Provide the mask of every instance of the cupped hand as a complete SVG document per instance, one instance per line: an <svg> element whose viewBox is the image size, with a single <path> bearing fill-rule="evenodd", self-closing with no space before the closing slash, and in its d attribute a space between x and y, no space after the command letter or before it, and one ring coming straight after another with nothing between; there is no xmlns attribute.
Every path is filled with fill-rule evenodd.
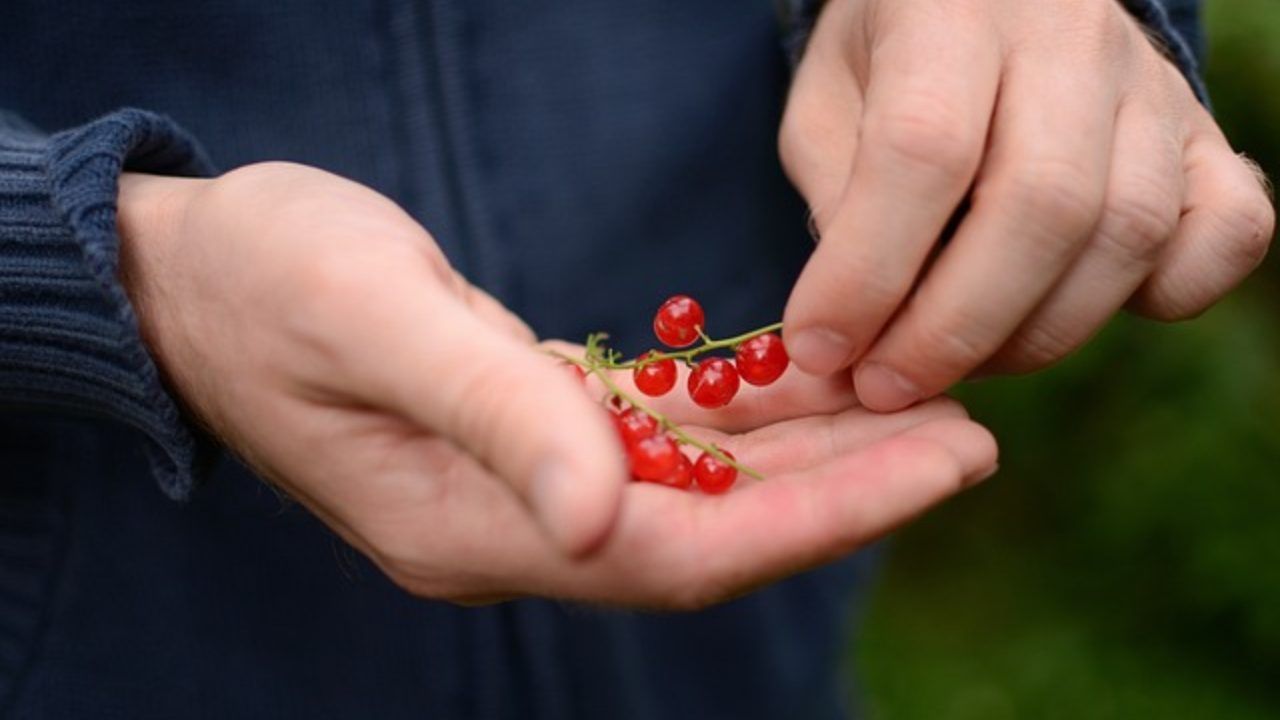
<svg viewBox="0 0 1280 720"><path fill-rule="evenodd" d="M951 401L936 401L896 415L876 416L856 408L848 377L819 379L792 372L771 389L752 389L727 409L706 412L673 394L661 409L770 477L715 498L626 480L622 450L598 398L546 353L520 321L452 270L426 231L388 200L357 184L303 166L253 165L209 181L124 176L121 187L122 274L147 341L168 379L196 416L263 475L301 502L402 586L421 596L467 602L528 594L655 607L699 607L848 552L992 471L994 441Z"/></svg>
<svg viewBox="0 0 1280 720"><path fill-rule="evenodd" d="M477 459L521 499L565 553L579 554L598 542L615 520L625 477L609 427L566 375L546 363L529 329L490 297L467 283L454 271L427 232L391 201L360 185L306 166L272 163L247 166L210 181L127 175L121 181L120 208L124 284L138 311L143 334L168 379L200 419L263 474L332 520L335 492L349 505L390 500L372 492L384 484L411 489L388 463L407 447L418 447L426 435ZM380 508L349 508L374 515Z"/></svg>
<svg viewBox="0 0 1280 720"><path fill-rule="evenodd" d="M1275 216L1258 172L1234 152L1179 72L1116 0L963 0L831 0L823 11L796 76L779 137L784 166L812 208L821 240L794 290L786 312L786 341L798 365L817 373L853 366L859 396L868 407L891 411L939 393L973 372L1024 372L1052 364L1082 344L1123 305L1153 318L1171 320L1195 316L1217 300L1261 262L1272 236ZM938 240L958 217L952 241L938 253Z"/></svg>

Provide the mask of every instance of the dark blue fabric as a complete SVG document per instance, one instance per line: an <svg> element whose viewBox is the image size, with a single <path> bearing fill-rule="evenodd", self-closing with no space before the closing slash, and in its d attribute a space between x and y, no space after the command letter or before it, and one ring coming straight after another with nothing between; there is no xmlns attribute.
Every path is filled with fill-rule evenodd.
<svg viewBox="0 0 1280 720"><path fill-rule="evenodd" d="M773 141L788 73L771 8L738 0L518 3L501 0L210 0L192 4L163 0L7 0L0 12L0 106L13 113L0 124L0 491L0 715L16 718L836 718L845 711L839 670L846 628L875 556L866 552L707 612L683 615L632 614L531 600L472 610L409 598L313 519L226 458L184 504L157 493L149 454L176 469L161 485L173 495L185 494L201 446L158 384L113 277L112 195L117 167L187 174L210 170L192 136L222 169L266 158L301 161L351 177L394 197L435 234L454 263L548 336L576 337L607 327L629 350L644 348L648 310L673 291L695 292L726 331L775 320L810 246L801 205L778 170Z"/></svg>
<svg viewBox="0 0 1280 720"><path fill-rule="evenodd" d="M317 0L99 3L9 0L0 15L0 105L59 138L85 138L84 151L153 170L118 137L158 137L162 155L182 146L181 132L143 133L127 122L99 137L85 124L124 105L162 112L197 137L222 169L265 158L301 161L353 177L395 198L432 230L454 262L548 335L572 337L608 327L627 348L642 349L648 310L676 290L698 293L726 331L776 319L809 246L801 207L778 170L773 140L787 74L771 9L737 0L523 3ZM304 512L286 504L240 466L225 460L186 504L171 503L151 484L145 433L78 413L129 419L94 397L116 384L119 397L153 398L153 378L140 368L130 381L97 368L128 365L131 349L117 342L63 364L100 380L54 402L38 395L39 379L0 394L3 477L0 488L0 713L17 718L400 718L666 718L839 717L843 705L838 671L853 588L862 584L869 555L804 576L710 612L679 616L607 612L537 600L469 610L407 597ZM111 173L56 172L48 135L8 133L28 154L0 170L6 181L29 180L44 191L17 194L0 227L9 243L19 223L44 224L42 277L67 279L38 311L79 310L84 326L116 339L132 336L114 286L103 287L87 252L103 237L82 227L54 201L54 177L68 177L66 197L93 197L98 213L110 211ZM131 411L170 451L153 421L171 416L159 400ZM21 364L35 334L0 344L0 365Z"/></svg>

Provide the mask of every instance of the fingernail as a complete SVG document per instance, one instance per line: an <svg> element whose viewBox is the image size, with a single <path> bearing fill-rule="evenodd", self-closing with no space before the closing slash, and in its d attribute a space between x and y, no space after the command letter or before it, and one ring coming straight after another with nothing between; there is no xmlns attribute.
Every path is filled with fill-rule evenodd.
<svg viewBox="0 0 1280 720"><path fill-rule="evenodd" d="M917 387L901 374L882 364L870 362L862 365L857 371L855 377L855 386L857 395L862 404L869 409L885 412L903 409L919 401L922 395Z"/></svg>
<svg viewBox="0 0 1280 720"><path fill-rule="evenodd" d="M853 343L849 338L828 328L817 327L799 331L793 337L787 338L786 348L791 358L801 369L813 374L829 374L840 370L852 353Z"/></svg>
<svg viewBox="0 0 1280 720"><path fill-rule="evenodd" d="M574 478L573 473L565 464L557 459L542 462L535 471L528 492L528 498L535 518L552 541L560 548L571 551L570 518L565 517L571 506Z"/></svg>

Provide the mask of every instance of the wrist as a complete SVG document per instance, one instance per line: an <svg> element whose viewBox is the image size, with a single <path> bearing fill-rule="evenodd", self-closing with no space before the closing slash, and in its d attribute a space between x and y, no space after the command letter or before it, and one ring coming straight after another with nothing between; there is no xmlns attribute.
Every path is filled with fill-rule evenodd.
<svg viewBox="0 0 1280 720"><path fill-rule="evenodd" d="M122 243L155 242L171 236L179 223L192 190L207 181L198 179L180 178L125 172L120 175L118 185L117 214L117 227Z"/></svg>
<svg viewBox="0 0 1280 720"><path fill-rule="evenodd" d="M148 329L149 310L161 288L156 284L157 276L155 269L169 265L189 200L195 189L207 181L123 172L119 178L117 208L117 230L120 241L119 254L119 278L137 312L145 334Z"/></svg>
<svg viewBox="0 0 1280 720"><path fill-rule="evenodd" d="M182 348L181 333L174 330L181 326L182 299L174 296L173 288L183 283L164 282L180 274L180 244L185 216L191 200L210 180L172 177L123 172L119 179L117 203L117 230L119 238L119 280L134 310L142 340L168 383L180 390L184 384L180 375Z"/></svg>

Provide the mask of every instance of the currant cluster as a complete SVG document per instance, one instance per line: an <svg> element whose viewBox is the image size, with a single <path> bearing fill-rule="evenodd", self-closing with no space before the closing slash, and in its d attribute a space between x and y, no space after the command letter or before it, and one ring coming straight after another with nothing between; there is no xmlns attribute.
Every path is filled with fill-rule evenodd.
<svg viewBox="0 0 1280 720"><path fill-rule="evenodd" d="M607 407L626 450L632 478L681 489L691 488L695 483L705 494L725 493L734 483L740 471L758 478L758 474L738 463L731 453L688 436L682 429L618 387L609 377L609 371L631 370L636 388L645 395L655 397L667 394L675 387L678 378L677 359L691 368L686 388L693 403L710 410L728 405L739 390L741 382L763 387L779 379L790 362L779 335L780 323L724 340L713 340L704 332L705 314L700 304L690 296L676 295L660 305L653 322L654 336L672 351L652 350L631 361L622 361L619 354L603 345L604 333L589 336L584 360L563 358L581 378L595 373L609 390ZM733 360L714 356L695 361L698 356L716 350L733 351ZM682 445L701 451L693 461L680 449Z"/></svg>
<svg viewBox="0 0 1280 720"><path fill-rule="evenodd" d="M634 406L610 413L627 453L630 470L634 480L657 483L679 489L690 489L695 482L699 489L708 494L717 494L729 490L739 474L731 453L721 449L702 451L695 462L681 451L679 439L668 432L663 432L661 422L652 415ZM715 456L722 455L729 463Z"/></svg>
<svg viewBox="0 0 1280 720"><path fill-rule="evenodd" d="M736 351L733 363L721 357L709 357L692 366L687 386L690 398L699 406L710 409L726 406L740 389L740 380L756 386L766 386L777 380L788 367L789 358L779 336L771 331L753 334L737 343L738 338L720 342L710 340L703 331L705 316L700 304L690 296L678 295L669 299L660 306L653 321L654 332L659 341L672 348L685 348L701 337L705 345L685 353L660 353L652 350L637 359L633 378L638 390L649 396L663 396L674 387L677 375L675 362L678 357L691 364L694 354L728 345Z"/></svg>

